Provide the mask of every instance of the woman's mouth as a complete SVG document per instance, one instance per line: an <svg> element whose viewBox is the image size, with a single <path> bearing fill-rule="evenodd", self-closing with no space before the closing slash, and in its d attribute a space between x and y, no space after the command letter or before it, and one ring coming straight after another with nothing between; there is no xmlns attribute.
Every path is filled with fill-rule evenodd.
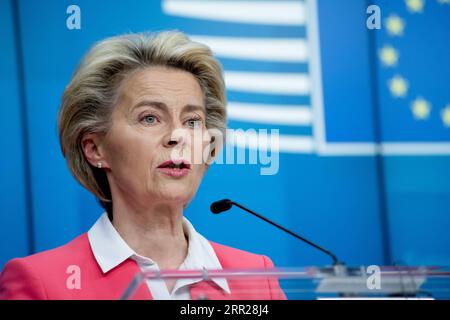
<svg viewBox="0 0 450 320"><path fill-rule="evenodd" d="M186 176L189 172L191 168L191 167L190 163L184 160L179 161L175 162L171 160L164 162L157 167L158 170L163 173L169 176L174 177L181 177Z"/></svg>

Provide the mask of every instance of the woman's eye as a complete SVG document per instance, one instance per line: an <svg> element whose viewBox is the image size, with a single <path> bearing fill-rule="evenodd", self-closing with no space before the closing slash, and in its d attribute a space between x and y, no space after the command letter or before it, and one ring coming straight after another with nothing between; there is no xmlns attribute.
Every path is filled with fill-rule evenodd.
<svg viewBox="0 0 450 320"><path fill-rule="evenodd" d="M147 124L154 124L157 120L155 116L152 115L148 115L144 117L143 118L142 120Z"/></svg>
<svg viewBox="0 0 450 320"><path fill-rule="evenodd" d="M192 128L201 128L202 126L202 120L200 119L189 119L187 122L189 127Z"/></svg>

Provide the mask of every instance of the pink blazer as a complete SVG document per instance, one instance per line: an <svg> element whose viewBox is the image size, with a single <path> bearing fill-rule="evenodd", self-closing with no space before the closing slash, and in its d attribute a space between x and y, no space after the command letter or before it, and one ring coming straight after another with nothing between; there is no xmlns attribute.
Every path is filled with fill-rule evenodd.
<svg viewBox="0 0 450 320"><path fill-rule="evenodd" d="M14 259L7 263L0 276L0 299L91 299L95 300L104 299L119 299L136 273L141 271L134 260L129 259L107 273L103 273L92 253L87 233L85 233L63 246L26 257ZM229 294L212 281L201 281L190 286L190 291L193 301L203 296L211 300L246 299L250 300L255 299L266 300L286 298L276 279L266 279L262 281L248 280L236 280L230 279L228 282L231 293ZM223 268L272 268L274 263L266 256L258 255L215 243L210 242ZM74 288L66 284L71 274L66 272L71 265L79 266L81 283L80 288ZM131 298L136 299L152 299L151 293L144 281Z"/></svg>

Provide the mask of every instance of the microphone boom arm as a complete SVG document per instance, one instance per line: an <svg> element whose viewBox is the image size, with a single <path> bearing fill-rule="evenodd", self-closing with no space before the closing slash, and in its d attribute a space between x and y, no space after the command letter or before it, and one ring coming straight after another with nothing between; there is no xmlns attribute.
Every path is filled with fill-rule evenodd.
<svg viewBox="0 0 450 320"><path fill-rule="evenodd" d="M276 227L284 231L298 239L314 247L327 255L332 258L334 266L338 265L342 265L342 264L333 253L326 249L297 234L274 222L243 206L231 200L227 199L225 199L218 201L214 202L211 206L211 211L214 213L219 213L226 210L230 209L232 205L234 205L244 210Z"/></svg>

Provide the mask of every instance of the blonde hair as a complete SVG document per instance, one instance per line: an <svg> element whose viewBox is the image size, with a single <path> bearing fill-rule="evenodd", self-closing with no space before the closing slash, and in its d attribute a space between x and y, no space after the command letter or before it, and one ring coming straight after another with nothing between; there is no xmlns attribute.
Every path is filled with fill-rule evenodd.
<svg viewBox="0 0 450 320"><path fill-rule="evenodd" d="M204 94L206 113L206 127L220 130L225 138L226 122L226 101L223 75L221 66L207 46L190 40L185 34L177 31L165 31L160 33L140 34L129 34L108 38L95 44L83 59L73 75L63 94L58 120L58 126L61 149L70 170L73 175L80 183L97 197L104 208L111 214L106 206L111 196L108 182L105 173L91 165L85 157L81 143L83 136L89 133L99 133L106 134L110 125L110 116L116 101L120 84L124 78L134 70L151 66L166 66L184 70L193 74L198 81Z"/></svg>

